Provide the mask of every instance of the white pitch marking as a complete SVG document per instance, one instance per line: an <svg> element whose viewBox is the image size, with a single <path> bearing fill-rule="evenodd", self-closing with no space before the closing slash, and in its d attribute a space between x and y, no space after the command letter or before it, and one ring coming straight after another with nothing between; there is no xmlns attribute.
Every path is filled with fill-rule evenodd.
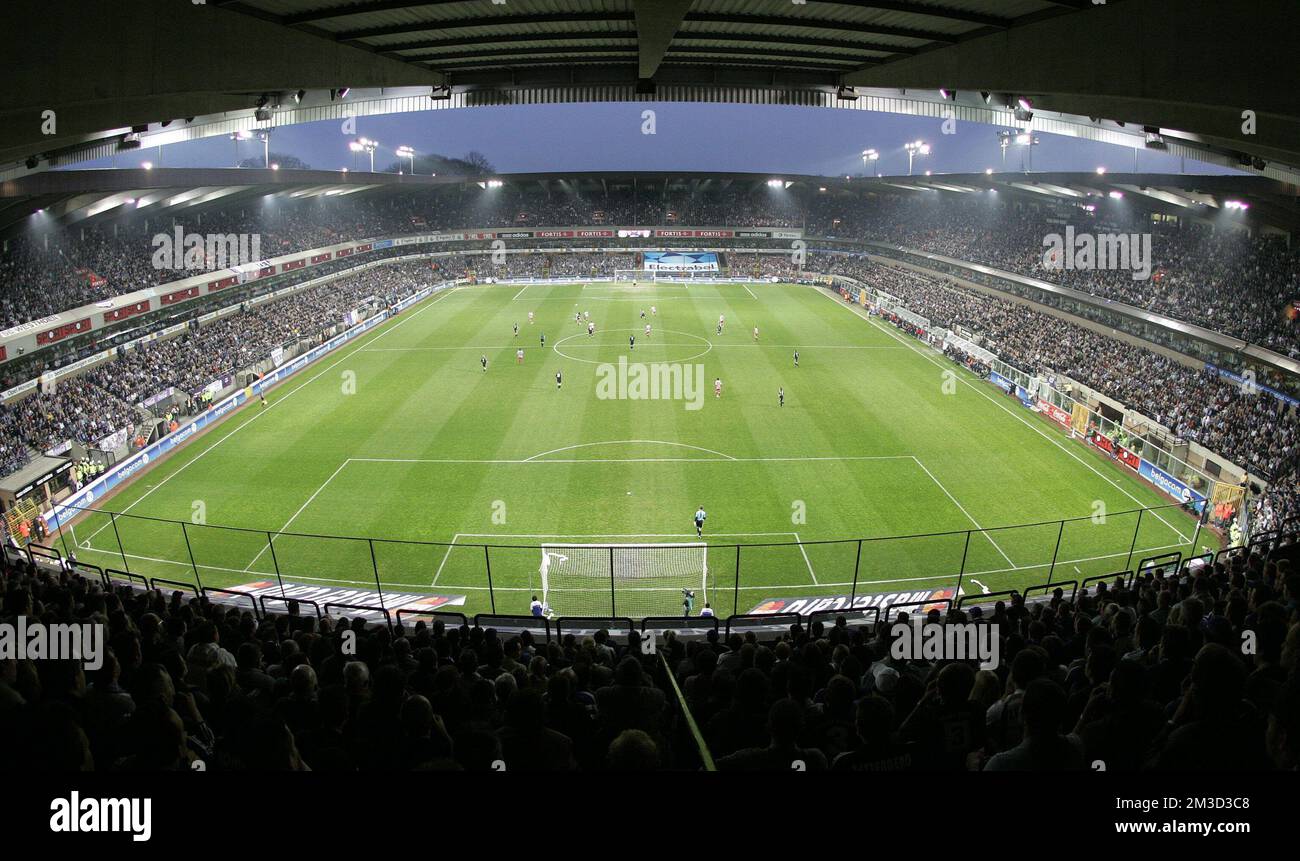
<svg viewBox="0 0 1300 861"><path fill-rule="evenodd" d="M653 533L600 533L578 534L542 533L534 534L505 533L457 533L457 537L531 538L595 538L599 537L616 538L698 538L695 533L657 534ZM708 537L736 537L791 535L798 536L793 532L783 531L779 532L711 532Z"/></svg>
<svg viewBox="0 0 1300 861"><path fill-rule="evenodd" d="M823 345L754 343L745 343L713 344L715 349L738 348L767 349L836 350L887 351L901 351L907 349L903 346L885 345ZM363 348L357 352L378 353L392 352L461 351L507 350L516 349L517 343L504 345L425 346L394 348ZM618 348L617 344L580 342L566 344L566 349L597 348ZM644 342L650 346L665 347L698 347L699 343L656 342ZM613 331L634 331L630 330L612 330Z"/></svg>
<svg viewBox="0 0 1300 861"><path fill-rule="evenodd" d="M339 466L317 489L306 501L285 523L276 534L283 533L325 488L348 464L350 460L345 460ZM247 565L244 570L249 571L252 567L270 547L273 541L273 536L268 538L267 545L262 548Z"/></svg>
<svg viewBox="0 0 1300 861"><path fill-rule="evenodd" d="M535 461L548 455L582 448L613 445L650 444L680 447L699 451L714 455L727 460L736 460L736 458L717 451L693 445L669 441L649 440L641 440L624 440L604 441L571 445L539 453L523 460L524 463Z"/></svg>
<svg viewBox="0 0 1300 861"><path fill-rule="evenodd" d="M971 522L1010 565L1015 566L1013 561L981 525L918 458L912 457L915 462Z"/></svg>
<svg viewBox="0 0 1300 861"><path fill-rule="evenodd" d="M417 464L482 464L487 465L588 464L653 463L716 463L821 462L893 460L913 460L911 455L871 456L780 457L740 458L725 456L718 457L664 458L616 458L554 459L536 460L532 458L524 459L448 459L355 457L348 460L355 462Z"/></svg>
<svg viewBox="0 0 1300 861"><path fill-rule="evenodd" d="M811 577L813 581L813 585L821 585L818 581L815 572L807 554L801 539L798 533L790 533L794 535Z"/></svg>

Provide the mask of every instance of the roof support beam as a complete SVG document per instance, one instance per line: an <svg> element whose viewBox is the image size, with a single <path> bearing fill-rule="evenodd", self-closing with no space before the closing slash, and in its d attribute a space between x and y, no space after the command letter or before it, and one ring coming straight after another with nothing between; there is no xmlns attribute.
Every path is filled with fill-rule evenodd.
<svg viewBox="0 0 1300 861"><path fill-rule="evenodd" d="M633 0L633 4L637 29L639 54L638 69L638 79L651 80L694 0Z"/></svg>

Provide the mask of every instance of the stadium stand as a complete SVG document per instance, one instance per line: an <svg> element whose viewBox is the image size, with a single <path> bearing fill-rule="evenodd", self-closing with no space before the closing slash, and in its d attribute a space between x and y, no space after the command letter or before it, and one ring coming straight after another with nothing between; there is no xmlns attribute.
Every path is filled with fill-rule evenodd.
<svg viewBox="0 0 1300 861"><path fill-rule="evenodd" d="M803 227L809 236L882 241L1003 268L1203 326L1293 357L1300 357L1296 323L1281 312L1300 291L1300 250L1287 247L1284 236L1254 236L1190 224L1179 230L1109 212L1102 217L1078 208L1065 212L946 199L942 202L874 196L867 198L830 196L759 198L732 189L714 196L674 196L648 200L613 194L602 200L509 196L491 202L429 193L409 195L400 199L315 201L283 205L260 219L241 212L206 212L201 232L259 234L264 257L379 235L467 227L554 226L601 224L672 224ZM150 236L173 228L154 219L72 230L39 229L12 238L0 258L0 329L178 277L174 270L152 268ZM1137 282L1126 271L1043 270L1043 235L1062 232L1071 224L1079 233L1122 229L1152 233L1153 277Z"/></svg>
<svg viewBox="0 0 1300 861"><path fill-rule="evenodd" d="M1002 659L996 671L959 661L898 660L890 655L891 629L815 621L775 635L749 630L688 641L665 631L656 654L643 654L638 637L510 635L473 625L366 625L358 619L256 613L175 593L141 591L9 558L0 566L1 622L24 616L47 623L99 622L107 627L108 656L100 669L86 672L78 661L0 660L0 771L154 771L190 769L197 759L212 770L506 770L525 771L698 769L710 761L720 770L946 771L1083 769L1100 760L1109 771L1292 770L1300 763L1300 572L1286 546L1175 572L1154 571L1037 603L1015 596L991 607L929 612L924 624L996 623ZM1247 633L1258 639L1254 655L1237 647Z"/></svg>
<svg viewBox="0 0 1300 861"><path fill-rule="evenodd" d="M1294 469L1300 437L1300 423L1294 410L1275 398L1248 393L1209 371L1189 367L1151 350L1121 341L1018 303L1006 301L918 273L874 264L859 258L832 256L830 260L814 259L809 268L846 275L903 300L907 308L946 328L961 326L985 337L983 345L1013 366L1029 372L1059 372L1128 404L1141 404L1150 417L1173 430L1178 437L1191 439L1270 479Z"/></svg>

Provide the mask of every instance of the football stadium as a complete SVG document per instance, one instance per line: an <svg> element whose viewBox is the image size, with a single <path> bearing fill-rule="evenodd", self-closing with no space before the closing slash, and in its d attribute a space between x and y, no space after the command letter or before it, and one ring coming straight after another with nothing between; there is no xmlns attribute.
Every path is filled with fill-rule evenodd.
<svg viewBox="0 0 1300 861"><path fill-rule="evenodd" d="M118 9L69 2L55 34L47 3L16 16L23 59L3 100L0 148L0 732L16 773L504 771L1267 772L1300 768L1300 114L1294 98L1296 14L1282 4L993 0L869 3L762 0L528 0L422 3L245 0ZM41 814L53 830L102 830L94 800L75 799ZM1193 58L1238 54L1258 62L1214 70ZM1235 790L1216 810L1250 830Z"/></svg>

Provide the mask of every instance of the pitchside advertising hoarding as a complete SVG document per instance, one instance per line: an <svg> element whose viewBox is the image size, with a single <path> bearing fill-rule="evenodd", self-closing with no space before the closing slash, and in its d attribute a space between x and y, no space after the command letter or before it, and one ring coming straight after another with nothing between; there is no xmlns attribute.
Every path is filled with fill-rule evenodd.
<svg viewBox="0 0 1300 861"><path fill-rule="evenodd" d="M853 596L847 594L798 597L780 597L764 599L748 612L755 615L789 614L808 615L812 613L857 610L876 608L883 613L889 608L904 605L907 612L924 614L935 608L943 613L950 606L947 602L956 600L962 593L957 587Z"/></svg>
<svg viewBox="0 0 1300 861"><path fill-rule="evenodd" d="M651 272L681 273L688 272L700 272L715 273L720 270L716 252L692 252L646 251L643 255L642 269Z"/></svg>
<svg viewBox="0 0 1300 861"><path fill-rule="evenodd" d="M374 622L384 621L384 610L391 616L401 610L404 617L414 616L417 620L421 613L436 613L464 606L467 597L463 594L426 594L386 591L381 594L372 589L348 589L326 586L312 586L269 580L260 580L229 587L227 591L240 593L238 596L215 592L213 600L223 603L237 604L250 596L260 604L264 597L285 601L297 601L316 605L322 612L332 616L342 615Z"/></svg>

